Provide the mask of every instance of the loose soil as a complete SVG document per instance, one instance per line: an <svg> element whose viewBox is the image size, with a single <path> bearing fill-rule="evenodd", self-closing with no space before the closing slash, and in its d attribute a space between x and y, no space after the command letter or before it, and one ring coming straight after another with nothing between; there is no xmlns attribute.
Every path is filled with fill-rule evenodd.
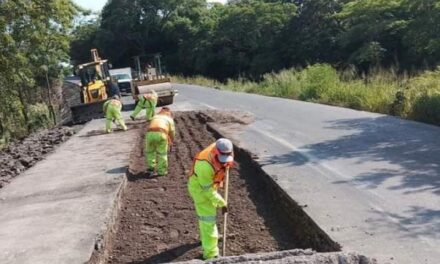
<svg viewBox="0 0 440 264"><path fill-rule="evenodd" d="M103 253L108 263L159 263L195 259L201 256L196 217L192 201L188 194L186 184L189 171L195 154L216 140L214 134L209 132L207 122L233 120L235 119L220 113L182 112L175 115L177 134L173 149L169 154L169 173L167 177L153 178L146 178L144 174L143 134L138 137L136 147L132 154L128 181L122 195L121 206L115 225L115 231L110 235ZM340 247L328 238L302 211L294 202L285 197L280 190L272 186L270 181L261 179L269 177L252 161L251 155L240 149L236 149L237 166L230 173L230 183L227 255L239 255L247 253L278 251L300 247L305 248L312 248L319 251L337 251ZM222 216L218 213L218 227L221 234ZM249 122L235 120L234 122L245 124Z"/></svg>
<svg viewBox="0 0 440 264"><path fill-rule="evenodd" d="M74 129L67 127L60 127L48 130L45 130L32 134L21 141L9 144L8 146L0 151L0 188L4 187L7 184L15 177L34 165L48 154L52 152L58 145L70 138L74 133Z"/></svg>

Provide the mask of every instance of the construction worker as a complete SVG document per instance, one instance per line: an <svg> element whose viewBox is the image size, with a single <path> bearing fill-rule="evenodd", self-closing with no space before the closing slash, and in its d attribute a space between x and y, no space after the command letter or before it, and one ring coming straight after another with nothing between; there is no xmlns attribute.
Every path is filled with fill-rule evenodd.
<svg viewBox="0 0 440 264"><path fill-rule="evenodd" d="M111 134L112 130L112 121L116 120L117 123L121 126L124 131L128 129L127 128L125 124L121 114L122 104L118 95L113 95L112 98L106 101L103 106L103 110L105 114L106 118L106 132Z"/></svg>
<svg viewBox="0 0 440 264"><path fill-rule="evenodd" d="M116 77L113 76L109 79L111 80L110 85L110 86L107 92L109 96L109 97L113 97L115 95L119 95L117 96L121 97L121 94L120 89L118 85L118 81L117 81Z"/></svg>
<svg viewBox="0 0 440 264"><path fill-rule="evenodd" d="M136 116L139 114L142 109L146 109L146 117L147 121L150 121L153 117L154 116L157 103L158 97L157 93L153 90L149 89L146 94L140 95L139 96L139 100L136 106L134 111L130 116L131 120L135 120Z"/></svg>
<svg viewBox="0 0 440 264"><path fill-rule="evenodd" d="M147 168L147 175L153 175L154 171L157 164L157 176L165 176L168 171L168 156L167 158L168 151L172 144L174 140L175 134L175 125L172 116L171 110L167 107L163 107L158 114L153 117L149 125L149 127L145 136L145 156Z"/></svg>
<svg viewBox="0 0 440 264"><path fill-rule="evenodd" d="M222 186L227 167L232 167L234 159L233 156L233 145L231 141L225 138L221 138L197 154L193 162L193 166L188 183L188 190L194 202L195 207L198 219L200 238L203 250L203 257L205 260L217 257L219 255L218 242L218 230L216 224L216 208L222 208L222 214L227 213L227 205L225 201L217 191L218 188Z"/></svg>

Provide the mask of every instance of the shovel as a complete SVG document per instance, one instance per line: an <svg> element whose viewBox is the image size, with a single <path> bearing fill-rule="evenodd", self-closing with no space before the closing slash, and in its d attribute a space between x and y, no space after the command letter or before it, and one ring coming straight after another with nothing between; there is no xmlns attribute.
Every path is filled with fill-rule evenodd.
<svg viewBox="0 0 440 264"><path fill-rule="evenodd" d="M227 212L222 216L224 217L223 224L223 232L222 251L222 256L226 256L226 247L227 229L227 222L228 212ZM229 177L229 167L226 168L225 181L224 198L226 202L227 205L228 203L228 195Z"/></svg>

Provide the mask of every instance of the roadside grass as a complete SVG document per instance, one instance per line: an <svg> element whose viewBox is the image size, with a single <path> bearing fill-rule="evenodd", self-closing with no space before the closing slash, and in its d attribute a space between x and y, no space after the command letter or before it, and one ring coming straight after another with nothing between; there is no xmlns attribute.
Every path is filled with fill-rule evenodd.
<svg viewBox="0 0 440 264"><path fill-rule="evenodd" d="M378 70L366 77L360 77L352 70L339 72L327 64L316 64L303 69L289 69L274 73L265 74L260 82L254 82L243 79L234 80L230 79L223 83L200 76L190 77L174 76L174 82L193 84L227 90L300 100L338 106L372 112L398 116L440 126L440 68L434 71L427 71L415 77L400 76L391 70Z"/></svg>

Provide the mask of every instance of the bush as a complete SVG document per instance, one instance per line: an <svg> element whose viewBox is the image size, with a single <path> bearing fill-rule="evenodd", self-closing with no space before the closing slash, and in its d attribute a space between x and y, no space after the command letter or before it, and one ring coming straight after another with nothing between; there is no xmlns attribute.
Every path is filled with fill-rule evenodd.
<svg viewBox="0 0 440 264"><path fill-rule="evenodd" d="M211 86L216 86L229 90L261 94L271 96L296 99L328 104L360 110L394 115L419 121L440 125L440 68L435 71L428 71L416 77L410 79L405 76L399 76L392 70L376 70L366 78L356 78L353 70L339 73L332 67L326 64L316 64L300 70L294 68L275 73L265 74L259 83L248 81L244 79L228 80L225 85L202 77L179 79L183 82Z"/></svg>
<svg viewBox="0 0 440 264"><path fill-rule="evenodd" d="M39 129L43 128L47 128L51 126L50 112L48 107L46 104L38 103L39 104L30 105L29 108L29 126L31 130L32 131L36 131Z"/></svg>
<svg viewBox="0 0 440 264"><path fill-rule="evenodd" d="M410 117L413 119L427 123L438 125L440 125L440 93L433 95L426 94L419 97L415 100Z"/></svg>
<svg viewBox="0 0 440 264"><path fill-rule="evenodd" d="M318 64L308 67L299 73L299 80L300 90L299 99L307 101L320 101L327 102L329 93L331 93L337 90L341 84L337 71L329 65L325 64Z"/></svg>

